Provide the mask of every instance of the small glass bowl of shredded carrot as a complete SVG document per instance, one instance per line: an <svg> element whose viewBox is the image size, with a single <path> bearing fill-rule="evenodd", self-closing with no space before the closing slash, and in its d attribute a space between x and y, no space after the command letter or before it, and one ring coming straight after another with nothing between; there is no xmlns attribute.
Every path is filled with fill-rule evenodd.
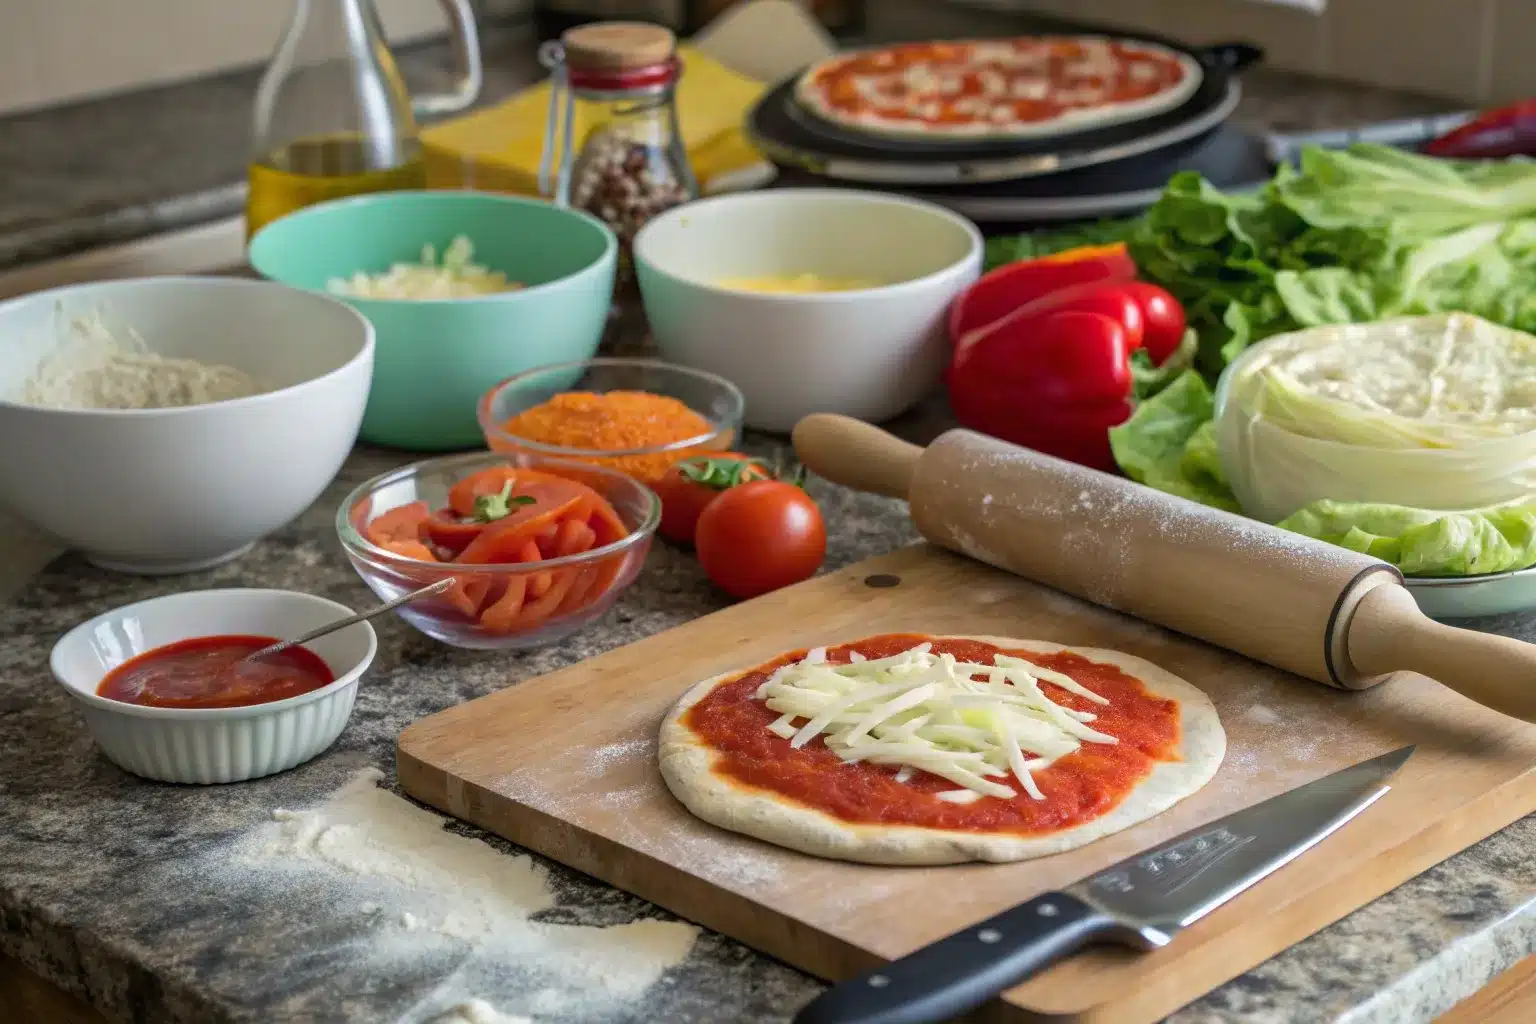
<svg viewBox="0 0 1536 1024"><path fill-rule="evenodd" d="M404 605L395 613L426 635L460 648L495 649L533 647L564 638L602 615L639 574L659 522L661 502L652 491L625 474L588 463L486 453L425 460L376 477L354 490L338 509L337 530L345 552L359 575L379 597L390 600L450 576L456 583L443 594Z"/></svg>
<svg viewBox="0 0 1536 1024"><path fill-rule="evenodd" d="M649 485L659 481L674 462L713 451L731 449L740 433L745 399L735 385L720 376L655 360L622 358L599 358L542 367L508 378L482 397L477 415L489 448L495 451L580 460L615 469Z"/></svg>

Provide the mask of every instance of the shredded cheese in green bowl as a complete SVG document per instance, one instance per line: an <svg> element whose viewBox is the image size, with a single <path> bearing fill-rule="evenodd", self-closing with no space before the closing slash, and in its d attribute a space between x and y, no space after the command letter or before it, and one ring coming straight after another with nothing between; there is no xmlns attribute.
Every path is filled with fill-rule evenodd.
<svg viewBox="0 0 1536 1024"><path fill-rule="evenodd" d="M509 280L505 274L473 262L474 245L466 235L458 235L447 245L438 263L435 246L429 243L423 245L420 263L395 263L385 272L379 274L355 273L349 278L333 278L327 282L327 290L334 294L361 298L411 300L438 300L481 296L520 290L523 284Z"/></svg>

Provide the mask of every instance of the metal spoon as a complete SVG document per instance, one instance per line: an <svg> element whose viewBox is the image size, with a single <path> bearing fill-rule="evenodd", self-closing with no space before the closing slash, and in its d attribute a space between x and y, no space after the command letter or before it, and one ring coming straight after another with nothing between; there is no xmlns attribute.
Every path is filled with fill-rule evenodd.
<svg viewBox="0 0 1536 1024"><path fill-rule="evenodd" d="M251 661L269 656L378 616L400 606L422 598L442 593L451 587L455 581L455 577L446 577L438 581L385 603L370 610L329 623L296 638L272 644L246 655L241 661Z"/></svg>

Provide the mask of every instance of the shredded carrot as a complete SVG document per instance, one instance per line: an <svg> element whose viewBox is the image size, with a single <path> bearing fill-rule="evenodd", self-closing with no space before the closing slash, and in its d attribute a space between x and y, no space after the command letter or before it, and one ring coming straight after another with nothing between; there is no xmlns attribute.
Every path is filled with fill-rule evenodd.
<svg viewBox="0 0 1536 1024"><path fill-rule="evenodd" d="M648 392L616 390L604 393L564 392L503 422L504 432L541 444L598 451L616 451L655 447L709 435L716 429L708 420L677 399ZM672 464L702 449L729 446L730 438L716 438L707 443L665 453L603 457L588 460L617 469L647 483L658 481Z"/></svg>

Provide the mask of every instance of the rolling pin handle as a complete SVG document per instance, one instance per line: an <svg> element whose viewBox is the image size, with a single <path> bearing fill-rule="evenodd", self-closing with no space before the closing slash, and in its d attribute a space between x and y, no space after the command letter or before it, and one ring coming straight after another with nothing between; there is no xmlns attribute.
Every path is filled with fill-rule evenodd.
<svg viewBox="0 0 1536 1024"><path fill-rule="evenodd" d="M1377 586L1362 597L1348 625L1347 648L1351 665L1364 676L1382 676L1397 671L1410 671L1425 675L1480 704L1517 719L1536 723L1536 645L1510 638L1449 626L1427 618L1419 609L1410 592L1403 585Z"/></svg>
<svg viewBox="0 0 1536 1024"><path fill-rule="evenodd" d="M907 499L913 473L923 449L900 439L877 427L859 420L837 414L811 414L801 419L793 429L792 440L797 457L812 472L832 482L858 490L901 499Z"/></svg>

